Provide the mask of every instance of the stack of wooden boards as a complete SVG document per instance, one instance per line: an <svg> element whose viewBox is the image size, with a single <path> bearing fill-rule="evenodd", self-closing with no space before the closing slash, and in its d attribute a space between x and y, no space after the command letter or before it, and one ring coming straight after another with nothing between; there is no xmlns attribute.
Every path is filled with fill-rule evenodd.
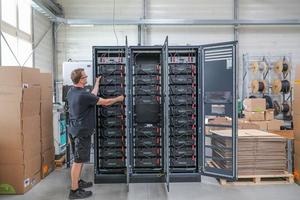
<svg viewBox="0 0 300 200"><path fill-rule="evenodd" d="M287 139L278 135L258 130L249 129L238 130L237 164L238 176L249 175L271 175L282 174L286 173L287 167L287 156L286 149ZM211 130L212 138L211 142L213 147L212 155L212 159L215 164L221 168L227 169L232 167L232 154L231 150L232 144L231 130Z"/></svg>

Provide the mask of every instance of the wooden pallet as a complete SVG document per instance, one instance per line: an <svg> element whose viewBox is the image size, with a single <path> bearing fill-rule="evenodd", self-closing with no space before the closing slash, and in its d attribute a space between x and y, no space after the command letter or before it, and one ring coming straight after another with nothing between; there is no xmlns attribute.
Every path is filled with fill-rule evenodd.
<svg viewBox="0 0 300 200"><path fill-rule="evenodd" d="M64 165L65 161L65 155L60 156L62 157L56 158L55 163L55 167L58 168L62 167Z"/></svg>
<svg viewBox="0 0 300 200"><path fill-rule="evenodd" d="M294 183L294 178L293 174L290 174L286 172L287 173L275 175L252 175L238 176L238 179L235 181L229 181L225 179L219 179L220 184L223 185L259 185L278 184L290 184Z"/></svg>
<svg viewBox="0 0 300 200"><path fill-rule="evenodd" d="M239 175L237 180L235 181L229 181L225 179L218 179L219 183L222 185L258 185L277 184L289 184L294 183L294 175L287 172L286 172L282 174L266 175ZM209 167L221 169L222 168L215 163L216 162L211 161L207 163Z"/></svg>

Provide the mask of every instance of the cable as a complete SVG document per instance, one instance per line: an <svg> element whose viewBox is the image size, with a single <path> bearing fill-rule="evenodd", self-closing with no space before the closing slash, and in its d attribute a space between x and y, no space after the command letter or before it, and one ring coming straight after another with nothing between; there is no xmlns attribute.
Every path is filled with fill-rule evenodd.
<svg viewBox="0 0 300 200"><path fill-rule="evenodd" d="M114 0L113 11L113 29L115 37L117 42L117 47L118 45L118 39L115 29L115 0Z"/></svg>

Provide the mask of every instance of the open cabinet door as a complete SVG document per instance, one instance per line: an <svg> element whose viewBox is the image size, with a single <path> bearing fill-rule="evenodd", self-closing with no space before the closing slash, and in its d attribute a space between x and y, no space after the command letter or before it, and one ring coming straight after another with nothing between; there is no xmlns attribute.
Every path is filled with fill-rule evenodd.
<svg viewBox="0 0 300 200"><path fill-rule="evenodd" d="M163 100L164 106L164 150L163 148L164 154L164 164L165 180L167 191L169 192L170 175L170 171L169 146L170 146L169 141L169 91L168 84L169 86L168 67L168 36L167 36L164 43L162 50L163 76L163 83L164 90L163 88L164 93L163 96L164 102Z"/></svg>
<svg viewBox="0 0 300 200"><path fill-rule="evenodd" d="M236 110L237 104L237 83L236 60L236 42L230 42L226 43L222 43L206 45L201 46L201 67L199 79L202 89L200 96L201 103L198 105L202 105L201 112L202 117L199 122L202 128L200 131L202 147L202 174L205 175L233 180L237 177L237 173L237 114Z"/></svg>
<svg viewBox="0 0 300 200"><path fill-rule="evenodd" d="M131 116L131 108L132 108L130 99L131 97L131 91L130 87L128 87L130 84L130 78L129 73L130 75L129 58L129 53L127 37L126 35L125 41L126 45L125 43L125 72L126 76L125 85L126 83L125 91L125 95L126 115L128 116L126 119L126 134L127 132L126 139L126 147L127 145L126 152L126 178L127 188L127 192L129 192L129 187L131 170L130 157L130 150L129 146L130 144L130 140L131 128L130 130L131 119L130 114Z"/></svg>

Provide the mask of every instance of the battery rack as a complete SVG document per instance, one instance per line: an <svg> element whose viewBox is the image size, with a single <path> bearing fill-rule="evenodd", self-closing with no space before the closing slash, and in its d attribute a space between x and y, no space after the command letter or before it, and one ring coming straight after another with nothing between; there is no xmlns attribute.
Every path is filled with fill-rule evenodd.
<svg viewBox="0 0 300 200"><path fill-rule="evenodd" d="M176 175L180 173L185 176L190 173L194 173L193 178L197 177L200 179L198 172L198 163L197 155L198 149L197 119L197 114L196 110L197 106L197 76L198 54L198 48L191 48L169 47L168 58L168 74L169 96L169 142L170 156L169 156L171 179L175 181L179 179L175 179Z"/></svg>
<svg viewBox="0 0 300 200"><path fill-rule="evenodd" d="M95 159L95 183L126 183L129 190L129 183L137 183L156 182L165 183L167 190L169 191L170 182L201 182L201 175L205 175L233 180L236 176L235 167L227 168L210 165L215 147L211 143L211 135L209 131L211 127L232 129L227 135L232 139L232 145L227 149L229 153L226 159L236 165L236 126L237 122L236 113L236 73L235 50L236 42L221 43L196 46L168 46L168 36L161 46L128 46L126 40L126 46L93 47L94 77L102 76L98 97L109 98L124 94L126 99L122 103L106 107L102 106L96 107ZM231 118L233 122L230 126L216 125L209 124L209 117L226 116Z"/></svg>
<svg viewBox="0 0 300 200"><path fill-rule="evenodd" d="M130 49L131 60L130 61L130 67L133 71L132 72L133 77L132 86L133 90L132 101L133 108L132 133L131 141L132 145L131 150L132 182L136 182L143 181L147 178L153 182L157 177L160 181L159 175L163 169L163 147L162 110L162 95L163 91L162 86L162 52L161 48L145 47L135 47Z"/></svg>
<svg viewBox="0 0 300 200"><path fill-rule="evenodd" d="M104 182L111 182L114 180L117 182L126 182L126 137L127 133L126 128L126 106L124 102L110 106L96 106L96 123L95 146L95 168L96 176L95 181ZM126 74L126 64L125 47L116 47L100 48L94 47L95 65L95 77L101 76L98 96L102 98L112 98L120 95L124 95L126 86L125 80Z"/></svg>

